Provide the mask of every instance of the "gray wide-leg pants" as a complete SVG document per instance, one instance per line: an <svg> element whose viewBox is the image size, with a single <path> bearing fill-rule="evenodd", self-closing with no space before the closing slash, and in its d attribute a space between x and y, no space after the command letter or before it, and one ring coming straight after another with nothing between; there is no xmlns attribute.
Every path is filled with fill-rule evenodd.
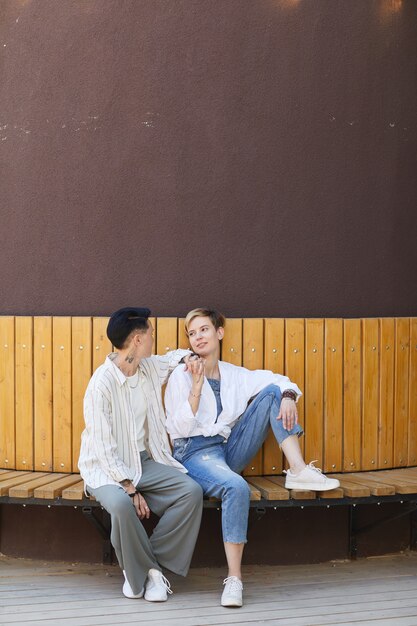
<svg viewBox="0 0 417 626"><path fill-rule="evenodd" d="M92 494L111 516L111 542L115 550L120 567L125 570L128 581L134 593L138 594L143 588L149 569L164 567L177 574L185 576L188 571L199 530L203 504L201 487L188 476L175 468L154 462L145 451L141 454L142 468L142 476L137 487L145 499L151 511L161 518L149 538L137 515L131 499L121 486L108 485L94 489L87 487L88 492Z"/></svg>

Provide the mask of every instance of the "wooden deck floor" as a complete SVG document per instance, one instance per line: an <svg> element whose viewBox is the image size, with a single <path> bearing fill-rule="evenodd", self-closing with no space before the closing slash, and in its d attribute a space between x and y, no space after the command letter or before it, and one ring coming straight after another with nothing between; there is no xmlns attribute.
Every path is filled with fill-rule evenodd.
<svg viewBox="0 0 417 626"><path fill-rule="evenodd" d="M166 603L154 604L141 600L127 600L121 594L122 576L118 566L39 562L0 556L0 626L18 625L33 626L82 626L126 624L148 624L154 626L187 626L232 624L247 625L260 624L288 626L306 626L354 624L361 626L417 626L417 552L393 556L304 566L249 566L245 568L245 606L240 609L225 609L218 605L224 569L193 569L186 580L170 575L174 593Z"/></svg>

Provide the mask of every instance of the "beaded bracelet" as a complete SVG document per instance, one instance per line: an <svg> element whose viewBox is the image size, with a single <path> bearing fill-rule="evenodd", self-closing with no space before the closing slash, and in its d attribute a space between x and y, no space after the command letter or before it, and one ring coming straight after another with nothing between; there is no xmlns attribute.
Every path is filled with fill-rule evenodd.
<svg viewBox="0 0 417 626"><path fill-rule="evenodd" d="M295 392L291 390L286 390L281 394L282 399L287 398L292 399L290 400L296 401L297 396Z"/></svg>

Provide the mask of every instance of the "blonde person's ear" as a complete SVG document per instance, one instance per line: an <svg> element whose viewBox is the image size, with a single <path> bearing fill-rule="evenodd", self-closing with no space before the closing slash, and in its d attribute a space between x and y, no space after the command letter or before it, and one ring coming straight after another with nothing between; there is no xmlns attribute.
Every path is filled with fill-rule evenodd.
<svg viewBox="0 0 417 626"><path fill-rule="evenodd" d="M222 340L224 336L224 329L223 327L219 327L217 330L217 335L219 340Z"/></svg>

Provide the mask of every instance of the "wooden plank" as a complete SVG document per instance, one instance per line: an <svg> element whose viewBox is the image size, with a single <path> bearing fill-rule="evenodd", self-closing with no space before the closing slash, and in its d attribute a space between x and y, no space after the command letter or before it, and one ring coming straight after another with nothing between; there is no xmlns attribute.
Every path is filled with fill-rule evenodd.
<svg viewBox="0 0 417 626"><path fill-rule="evenodd" d="M413 465L417 464L417 379L417 318L412 318L410 321L410 355L409 386L409 409L408 432L408 465Z"/></svg>
<svg viewBox="0 0 417 626"><path fill-rule="evenodd" d="M281 487L272 481L266 478L258 476L251 476L246 479L248 483L254 485L260 492L263 498L270 500L285 500L289 499L289 493L286 489Z"/></svg>
<svg viewBox="0 0 417 626"><path fill-rule="evenodd" d="M34 466L35 470L52 471L53 466L52 435L53 422L52 407L52 317L34 317Z"/></svg>
<svg viewBox="0 0 417 626"><path fill-rule="evenodd" d="M177 327L177 318L173 317L168 317L164 318L158 318L156 322L157 337L156 348L157 354L162 355L166 354L168 352L176 349L178 344Z"/></svg>
<svg viewBox="0 0 417 626"><path fill-rule="evenodd" d="M370 477L369 473L364 473L364 479L372 478L377 481L391 486L395 488L395 492L401 494L405 494L416 493L416 487L415 483L409 482L400 478L391 475L390 471L382 471L380 472L372 473Z"/></svg>
<svg viewBox="0 0 417 626"><path fill-rule="evenodd" d="M72 468L72 385L71 354L72 348L71 331L71 317L54 317L52 326L53 340L53 467L54 471L70 472Z"/></svg>
<svg viewBox="0 0 417 626"><path fill-rule="evenodd" d="M305 328L305 324L304 319L293 318L295 319L285 319L285 374L303 390L305 386L305 369L304 362L305 348L304 344ZM302 396L297 403L298 421L304 429L304 396ZM305 441L303 436L299 441L302 452L304 452Z"/></svg>
<svg viewBox="0 0 417 626"><path fill-rule="evenodd" d="M16 336L15 349L15 360L16 370L15 374L16 422L16 469L23 470L33 470L34 464L33 438L34 430L33 391L33 321L32 317L23 316L15 318L15 332Z"/></svg>
<svg viewBox="0 0 417 626"><path fill-rule="evenodd" d="M321 491L317 492L318 497L319 497L323 499L332 499L343 498L344 494L344 492L343 488L339 487L334 489L326 491Z"/></svg>
<svg viewBox="0 0 417 626"><path fill-rule="evenodd" d="M15 432L15 354L14 346L15 342L15 321L13 316L2 316L0 319L0 414L1 418L0 439L0 467L6 468L15 469L16 465Z"/></svg>
<svg viewBox="0 0 417 626"><path fill-rule="evenodd" d="M379 427L378 450L378 468L392 467L393 461L394 391L394 367L395 345L395 324L394 319L388 318L382 318L380 321L380 376Z"/></svg>
<svg viewBox="0 0 417 626"><path fill-rule="evenodd" d="M185 327L184 324L185 318L178 318L178 327L177 331L178 335L178 348L186 349L190 349L190 347L188 337L185 331Z"/></svg>
<svg viewBox="0 0 417 626"><path fill-rule="evenodd" d="M361 319L348 319L343 322L344 330L343 367L343 413L344 417L343 422L343 471L349 471L359 470L361 466L361 363Z"/></svg>
<svg viewBox="0 0 417 626"><path fill-rule="evenodd" d="M395 467L407 466L408 456L408 411L409 407L408 402L409 388L408 390L409 367L409 328L410 326L408 318L397 318L396 323L395 373L394 410L394 451L393 458Z"/></svg>
<svg viewBox="0 0 417 626"><path fill-rule="evenodd" d="M390 484L402 486L409 486L412 491L400 492L398 493L417 493L417 477L402 472L402 470L383 470L378 472L377 473L377 477L384 481L386 481Z"/></svg>
<svg viewBox="0 0 417 626"><path fill-rule="evenodd" d="M248 483L250 490L250 500L253 501L259 501L261 498L261 493L259 489L258 489L253 485L249 483Z"/></svg>
<svg viewBox="0 0 417 626"><path fill-rule="evenodd" d="M276 373L282 373L284 370L284 319L270 319L264 319L264 365L265 369L270 370ZM264 475L277 474L281 474L283 466L283 454L274 436L272 429L270 429L266 440L263 446L263 468L262 472Z"/></svg>
<svg viewBox="0 0 417 626"><path fill-rule="evenodd" d="M222 360L226 361L235 365L241 366L243 361L242 350L243 326L243 320L240 318L231 318L226 321L225 335L222 341L221 356Z"/></svg>
<svg viewBox="0 0 417 626"><path fill-rule="evenodd" d="M79 481L69 486L62 490L62 499L78 500L82 500L85 496L84 489L84 480L79 480ZM90 498L95 499L91 497L91 495Z"/></svg>
<svg viewBox="0 0 417 626"><path fill-rule="evenodd" d="M52 473L39 477L33 480L29 480L13 487L9 488L9 497L24 498L28 498L33 497L34 492L35 488L55 481L65 476L64 474L55 473Z"/></svg>
<svg viewBox="0 0 417 626"><path fill-rule="evenodd" d="M243 366L251 370L263 369L263 356L264 338L263 319L257 318L248 318L243 320ZM261 448L242 473L246 476L259 475L262 473L263 461L263 450Z"/></svg>
<svg viewBox="0 0 417 626"><path fill-rule="evenodd" d="M104 363L106 357L112 350L112 345L107 336L107 329L109 318L107 317L93 317L92 324L93 325L92 336L93 347L92 356L93 361L92 368L93 373L100 365Z"/></svg>
<svg viewBox="0 0 417 626"><path fill-rule="evenodd" d="M92 373L92 321L90 317L74 317L72 320L72 468L73 472L78 470L78 460L79 454L81 433L84 428L83 403L86 388Z"/></svg>
<svg viewBox="0 0 417 626"><path fill-rule="evenodd" d="M300 500L311 499L316 499L316 492L311 490L299 489L294 489L292 490L288 490L290 499ZM268 476L267 478L272 482L281 487L285 489L285 478L282 476Z"/></svg>
<svg viewBox="0 0 417 626"><path fill-rule="evenodd" d="M331 478L335 478L339 480L342 489L345 497L350 497L354 498L359 497L369 497L371 494L369 487L363 484L359 484L353 480L354 481L349 480L349 474L333 474L328 476Z"/></svg>
<svg viewBox="0 0 417 626"><path fill-rule="evenodd" d="M378 431L379 409L379 328L377 319L363 319L363 333L362 350L363 366L362 375L363 383L362 406L362 448L361 469L366 471L377 468L378 454Z"/></svg>
<svg viewBox="0 0 417 626"><path fill-rule="evenodd" d="M38 498L49 499L53 499L57 497L61 496L63 489L79 482L81 476L75 474L65 476L65 477L42 486L36 488L34 492L34 497Z"/></svg>
<svg viewBox="0 0 417 626"><path fill-rule="evenodd" d="M343 421L343 324L341 319L325 319L325 372L324 393L325 397L324 414L324 472L342 471Z"/></svg>
<svg viewBox="0 0 417 626"><path fill-rule="evenodd" d="M305 458L309 460L316 460L322 467L324 461L323 457L324 447L323 435L324 391L324 319L306 319L305 326L306 345L305 346L305 386L304 390L305 422Z"/></svg>
<svg viewBox="0 0 417 626"><path fill-rule="evenodd" d="M387 495L395 495L395 488L387 482L383 480L376 477L374 473L368 472L362 472L360 473L352 473L351 478L356 480L360 484L364 484L369 487L372 495L380 496Z"/></svg>
<svg viewBox="0 0 417 626"><path fill-rule="evenodd" d="M17 471L13 473L13 476L7 476L6 479L0 481L0 496L8 495L10 488L20 484L35 480L48 474L43 473L22 471Z"/></svg>

